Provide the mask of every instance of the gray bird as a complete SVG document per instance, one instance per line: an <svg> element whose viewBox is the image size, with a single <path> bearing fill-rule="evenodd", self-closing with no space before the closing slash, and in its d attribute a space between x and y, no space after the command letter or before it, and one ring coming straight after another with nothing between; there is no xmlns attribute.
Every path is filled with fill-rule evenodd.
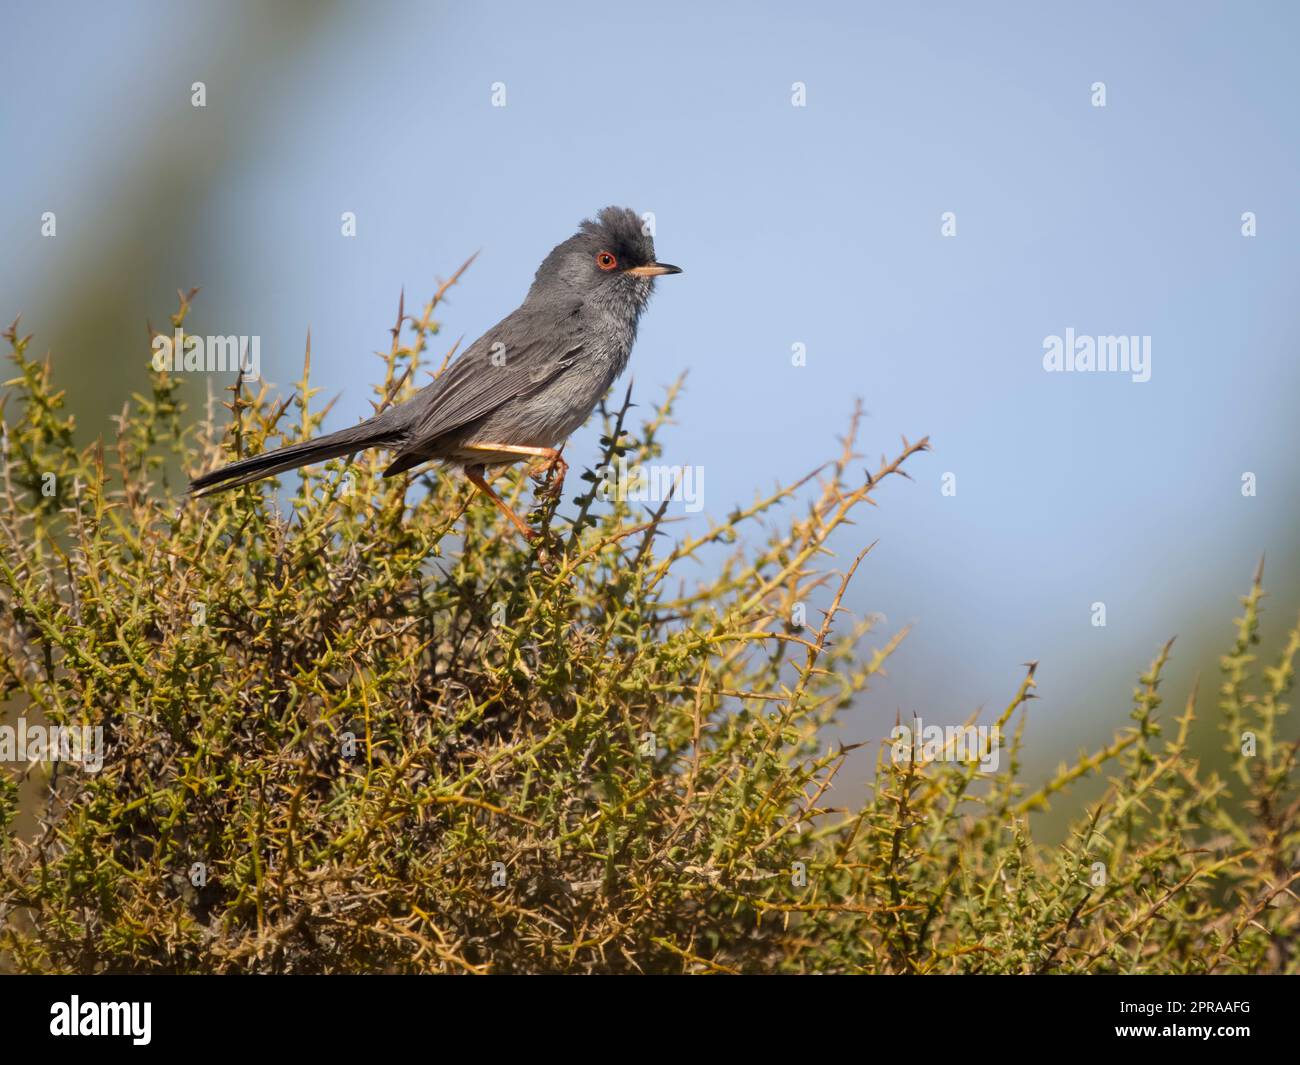
<svg viewBox="0 0 1300 1065"><path fill-rule="evenodd" d="M536 535L484 480L485 467L535 459L544 460L538 472L555 471L554 491L559 492L567 466L556 448L584 422L627 364L639 321L659 275L681 273L678 267L656 262L653 242L635 211L610 206L582 224L576 234L553 249L540 266L523 304L467 348L440 376L409 400L350 428L241 460L193 479L190 493L212 494L306 465L373 447L389 448L396 456L383 475L392 476L433 459L462 465L467 478L505 513L526 538Z"/></svg>

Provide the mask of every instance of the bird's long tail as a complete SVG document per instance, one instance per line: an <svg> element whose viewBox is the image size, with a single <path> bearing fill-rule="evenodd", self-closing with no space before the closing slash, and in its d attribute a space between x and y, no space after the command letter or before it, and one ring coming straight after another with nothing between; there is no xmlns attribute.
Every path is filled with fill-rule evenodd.
<svg viewBox="0 0 1300 1065"><path fill-rule="evenodd" d="M189 486L189 493L201 496L213 494L251 483L269 476L371 447L397 444L401 440L394 434L392 425L377 424L372 419L349 428L234 462L193 479Z"/></svg>

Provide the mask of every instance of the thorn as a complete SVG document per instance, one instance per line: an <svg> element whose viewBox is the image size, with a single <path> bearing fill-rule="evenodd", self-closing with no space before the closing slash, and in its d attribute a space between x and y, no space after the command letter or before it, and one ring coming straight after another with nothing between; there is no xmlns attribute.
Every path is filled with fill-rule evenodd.
<svg viewBox="0 0 1300 1065"><path fill-rule="evenodd" d="M395 345L399 337L402 325L405 319L404 304L404 284L401 288L399 296L399 305L397 319L395 325L390 331Z"/></svg>

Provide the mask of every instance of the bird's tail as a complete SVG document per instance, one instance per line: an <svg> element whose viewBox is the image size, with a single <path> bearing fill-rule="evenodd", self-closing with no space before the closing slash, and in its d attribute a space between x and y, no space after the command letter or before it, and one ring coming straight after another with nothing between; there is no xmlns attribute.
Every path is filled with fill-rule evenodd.
<svg viewBox="0 0 1300 1065"><path fill-rule="evenodd" d="M374 419L349 428L234 462L193 479L189 486L189 493L200 496L213 494L251 483L269 476L371 447L398 444L400 440L389 425L377 425Z"/></svg>

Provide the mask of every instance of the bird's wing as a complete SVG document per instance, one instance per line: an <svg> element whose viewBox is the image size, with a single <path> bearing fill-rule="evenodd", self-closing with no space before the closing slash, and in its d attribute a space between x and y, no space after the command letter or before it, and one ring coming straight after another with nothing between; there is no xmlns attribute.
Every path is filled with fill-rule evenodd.
<svg viewBox="0 0 1300 1065"><path fill-rule="evenodd" d="M424 410L410 428L411 448L400 456L414 452L444 434L483 417L507 401L532 393L549 382L580 358L582 348L581 305L575 302L567 311L540 314L521 308L483 335L430 385Z"/></svg>

